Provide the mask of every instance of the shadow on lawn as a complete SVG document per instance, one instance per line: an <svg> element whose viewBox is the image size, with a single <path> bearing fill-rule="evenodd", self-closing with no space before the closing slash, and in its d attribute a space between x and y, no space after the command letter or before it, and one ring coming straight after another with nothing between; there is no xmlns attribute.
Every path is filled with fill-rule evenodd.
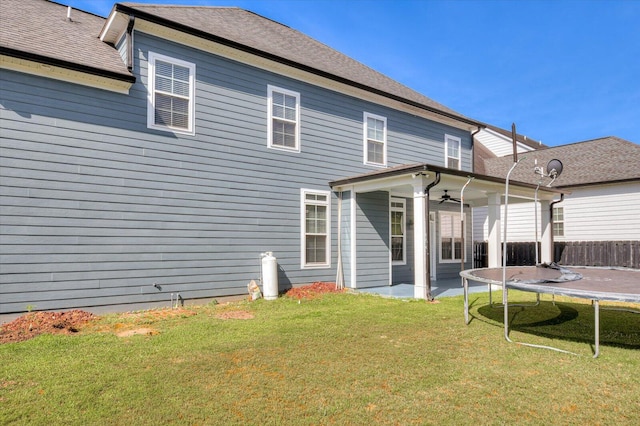
<svg viewBox="0 0 640 426"><path fill-rule="evenodd" d="M523 307L515 307L510 304L509 309L510 321L509 325L510 331L516 331L530 334L546 338L584 343L592 343L594 338L594 310L591 305L578 303L553 303L549 301L541 301L539 306ZM608 310L601 303L600 310L600 344L628 349L640 349L640 314L623 311ZM480 317L472 315L472 319L476 319L502 327L504 323L504 315L502 307L483 305L476 310Z"/></svg>

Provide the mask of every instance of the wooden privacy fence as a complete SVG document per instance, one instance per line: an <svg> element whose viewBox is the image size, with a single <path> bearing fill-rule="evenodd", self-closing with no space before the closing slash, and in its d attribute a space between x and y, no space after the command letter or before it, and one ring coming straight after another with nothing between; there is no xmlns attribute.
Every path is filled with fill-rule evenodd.
<svg viewBox="0 0 640 426"><path fill-rule="evenodd" d="M578 241L574 242L554 242L554 261L562 265L575 266L618 267L640 269L640 241ZM535 242L530 242L507 243L507 265L535 265ZM488 242L474 242L474 268L488 267Z"/></svg>

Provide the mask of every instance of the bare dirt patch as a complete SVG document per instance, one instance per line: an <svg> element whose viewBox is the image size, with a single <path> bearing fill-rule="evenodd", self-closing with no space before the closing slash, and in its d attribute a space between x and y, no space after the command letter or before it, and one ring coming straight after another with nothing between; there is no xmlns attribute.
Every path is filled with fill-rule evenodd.
<svg viewBox="0 0 640 426"><path fill-rule="evenodd" d="M64 312L34 312L26 314L4 325L0 329L0 344L26 341L39 335L44 333L53 334L73 334L79 332L81 328L97 318L94 314L80 310L73 310Z"/></svg>
<svg viewBox="0 0 640 426"><path fill-rule="evenodd" d="M254 314L248 311L240 310L231 310L227 311L220 312L215 314L215 317L219 319L240 319L245 320L254 318Z"/></svg>
<svg viewBox="0 0 640 426"><path fill-rule="evenodd" d="M150 336L159 334L157 333L159 332L151 328L142 327L144 328L139 328L128 330L123 331L116 333L116 336L121 337L129 337L135 335L146 335Z"/></svg>
<svg viewBox="0 0 640 426"><path fill-rule="evenodd" d="M309 285L293 288L286 292L286 296L300 300L301 299L313 299L325 294L330 293L341 293L346 290L337 288L336 283L328 282L315 282Z"/></svg>

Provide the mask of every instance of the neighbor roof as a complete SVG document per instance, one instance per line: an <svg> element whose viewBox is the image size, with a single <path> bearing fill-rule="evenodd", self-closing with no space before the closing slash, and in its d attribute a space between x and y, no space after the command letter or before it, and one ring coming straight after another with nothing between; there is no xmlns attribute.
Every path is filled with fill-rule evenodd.
<svg viewBox="0 0 640 426"><path fill-rule="evenodd" d="M127 14L133 13L136 17L200 37L214 41L354 86L437 112L472 125L480 124L376 71L353 59L300 32L287 26L249 11L234 7L176 6L133 3L118 3L114 10Z"/></svg>
<svg viewBox="0 0 640 426"><path fill-rule="evenodd" d="M640 180L640 145L631 142L617 137L610 136L602 138L538 150L520 154L521 162L512 172L511 179L528 183L537 183L539 178L534 172L534 160L538 160L538 165L544 168L551 159L559 159L563 164L563 171L560 177L552 185L557 188L563 188L608 183ZM484 172L489 175L504 178L513 164L513 159L511 155L505 157L485 159Z"/></svg>
<svg viewBox="0 0 640 426"><path fill-rule="evenodd" d="M103 76L132 82L136 80L128 70L117 50L113 47L99 40L98 36L105 22L104 18L75 9L72 10L71 19L67 19L67 6L43 0L1 0L0 5L0 54Z"/></svg>

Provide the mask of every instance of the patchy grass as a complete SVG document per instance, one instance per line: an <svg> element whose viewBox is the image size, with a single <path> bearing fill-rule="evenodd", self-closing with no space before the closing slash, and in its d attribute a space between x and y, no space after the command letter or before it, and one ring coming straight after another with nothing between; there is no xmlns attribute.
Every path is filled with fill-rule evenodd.
<svg viewBox="0 0 640 426"><path fill-rule="evenodd" d="M445 298L438 304L382 298L370 295L328 294L311 299L283 297L277 300L201 306L173 312L169 310L104 316L73 335L42 335L29 341L0 345L0 424L253 424L257 425L314 424L639 424L640 366L640 315L622 312L601 311L601 357L592 360L593 310L589 304L558 297L556 306L546 299L537 309L512 309L512 339L561 347L585 356L575 356L510 344L502 336L502 310L487 307L487 294L472 295L472 323L464 326L461 297ZM148 328L155 332L117 337L119 331ZM531 295L512 291L510 299L533 300Z"/></svg>

